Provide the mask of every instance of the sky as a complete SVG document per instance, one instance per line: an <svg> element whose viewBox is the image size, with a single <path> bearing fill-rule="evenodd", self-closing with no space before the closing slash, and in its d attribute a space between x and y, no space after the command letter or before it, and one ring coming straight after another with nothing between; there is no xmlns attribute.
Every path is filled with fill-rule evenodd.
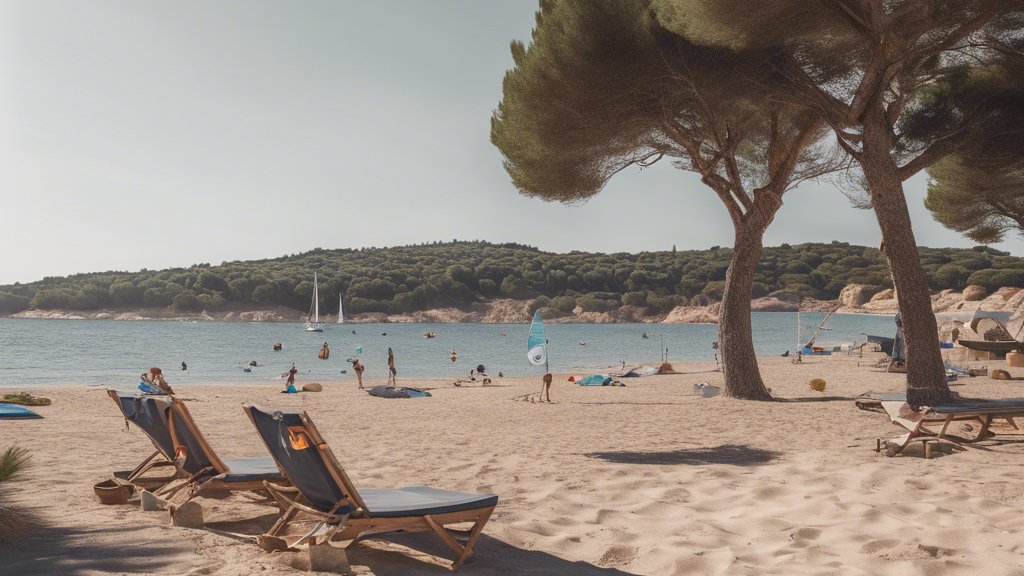
<svg viewBox="0 0 1024 576"><path fill-rule="evenodd" d="M509 41L530 39L536 2L484 0L285 2L67 2L6 0L0 4L0 285L84 272L153 269L276 257L320 248L379 247L458 239L524 243L549 251L631 252L731 246L734 234L724 206L697 178L666 163L618 173L601 194L582 205L567 206L524 197L511 185L498 150L489 141L489 120L501 97L502 77L512 65ZM881 237L873 212L853 209L845 196L829 184L809 184L788 192L764 244L841 241L877 247ZM919 245L968 247L974 244L934 222L922 205L927 181L921 174L905 186ZM1024 256L1024 242L1016 238L994 247Z"/></svg>

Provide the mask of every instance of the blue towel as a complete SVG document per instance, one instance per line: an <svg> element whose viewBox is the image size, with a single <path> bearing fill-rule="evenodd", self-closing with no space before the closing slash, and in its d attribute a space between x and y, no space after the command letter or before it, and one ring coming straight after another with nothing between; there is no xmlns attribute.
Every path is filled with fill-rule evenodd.
<svg viewBox="0 0 1024 576"><path fill-rule="evenodd" d="M298 392L295 387L294 385L288 385L287 389L286 389L285 393L296 393Z"/></svg>
<svg viewBox="0 0 1024 576"><path fill-rule="evenodd" d="M149 383L145 382L141 382L137 388L143 392L150 394L165 395L165 392L159 388Z"/></svg>

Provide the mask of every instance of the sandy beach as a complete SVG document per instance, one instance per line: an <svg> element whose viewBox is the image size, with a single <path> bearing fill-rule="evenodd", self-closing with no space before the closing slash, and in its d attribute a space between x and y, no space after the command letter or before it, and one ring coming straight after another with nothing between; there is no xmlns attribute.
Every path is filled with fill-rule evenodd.
<svg viewBox="0 0 1024 576"><path fill-rule="evenodd" d="M926 461L918 447L891 458L875 451L876 441L899 435L883 414L857 409L852 399L763 403L692 396L695 382L722 383L712 363L676 364L682 374L625 380L626 387L578 387L556 375L551 405L532 402L541 378L495 379L492 386L452 386L451 380L399 380L401 385L429 388L433 398L390 400L371 397L348 382L324 383L324 392L284 396L276 384L182 387L178 392L222 459L267 454L240 406L244 403L305 407L359 488L417 485L500 495L499 505L462 574L701 575L809 574L864 575L1024 574L1023 436L1003 435L965 451L940 450ZM115 470L130 469L152 452L152 444L134 427L126 433L124 419L102 389L70 386L27 391L53 399L53 406L38 408L44 419L0 423L0 448L15 443L31 451L33 465L13 487L15 502L36 512L49 527L1 557L0 574L194 574L230 576L295 573L289 554L269 554L256 547L253 538L271 526L277 511L238 494L225 499L200 498L208 529L171 527L165 512L142 512L136 505L101 506L91 488ZM761 358L762 374L776 398L821 398L807 386L811 377L827 380L826 396L851 398L869 392L902 392L905 378L870 366L882 355L815 357L798 366L783 358ZM423 533L359 542L347 550L355 574L447 574L451 553L435 535ZM1024 397L1024 383L979 377L954 383L953 390L966 397Z"/></svg>

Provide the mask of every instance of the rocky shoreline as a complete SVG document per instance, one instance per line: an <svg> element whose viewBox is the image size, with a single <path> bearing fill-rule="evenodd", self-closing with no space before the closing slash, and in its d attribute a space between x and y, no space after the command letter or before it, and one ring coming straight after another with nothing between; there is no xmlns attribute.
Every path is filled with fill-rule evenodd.
<svg viewBox="0 0 1024 576"><path fill-rule="evenodd" d="M302 322L306 318L302 312L282 307L275 308L237 309L213 312L181 313L162 308L84 311L64 310L27 310L7 317L25 319L68 319L79 320L225 322ZM530 301L498 299L462 308L439 308L408 314L392 315L377 313L346 315L345 323L527 323L531 321ZM851 285L844 288L838 300L819 300L769 296L752 300L751 307L753 312L824 312L835 310L839 313L893 315L899 307L894 291L880 286ZM653 323L676 324L716 324L720 304L714 303L706 306L678 306L666 314L651 315L641 308L628 305L609 312L587 312L577 307L571 315L544 319L549 323ZM934 312L970 312L976 310L1017 310L1024 296L1021 288L1003 287L989 295L981 286L969 286L962 292L946 290L932 294ZM322 320L332 324L338 318L328 315Z"/></svg>

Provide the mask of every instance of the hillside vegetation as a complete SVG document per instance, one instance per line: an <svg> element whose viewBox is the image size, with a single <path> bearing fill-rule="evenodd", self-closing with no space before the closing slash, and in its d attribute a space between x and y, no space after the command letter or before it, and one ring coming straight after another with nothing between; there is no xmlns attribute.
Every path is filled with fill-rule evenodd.
<svg viewBox="0 0 1024 576"><path fill-rule="evenodd" d="M459 241L398 247L322 250L265 260L225 262L218 266L207 264L155 271L121 272L114 271L45 278L37 282L0 286L0 314L9 315L30 308L44 310L85 310L150 307L167 307L181 312L257 306L282 306L302 311L308 310L312 296L314 271L318 272L321 313L336 314L339 294L344 294L346 313L378 312L399 314L449 306L461 306L498 297L533 301L532 308L543 308L546 317L569 315L577 305L585 311L604 312L626 305L641 307L653 314L666 312L678 305L705 303L720 299L732 249L714 247L708 250L602 254L578 252L557 255L523 245ZM784 294L834 300L848 283L892 286L884 256L878 249L837 242L765 248L758 265L753 297ZM1004 286L1024 287L1024 259L981 246L970 249L919 249L931 289L958 289L977 284L991 290Z"/></svg>

